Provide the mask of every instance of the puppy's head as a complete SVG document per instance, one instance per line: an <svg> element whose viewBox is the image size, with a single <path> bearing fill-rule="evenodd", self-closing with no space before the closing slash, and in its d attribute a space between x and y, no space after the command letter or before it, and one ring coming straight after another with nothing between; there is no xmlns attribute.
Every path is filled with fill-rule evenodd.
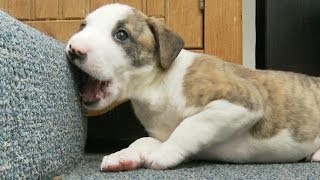
<svg viewBox="0 0 320 180"><path fill-rule="evenodd" d="M119 4L110 4L102 7L89 14L80 27L80 31L72 36L67 45L66 50L68 59L85 73L82 92L82 98L86 108L96 110L102 109L121 97L128 91L127 85L137 77L141 78L145 74L151 73L157 69L157 71L166 71L177 56L183 47L184 43L182 39L163 24L153 18L149 18L139 11L128 6Z"/></svg>

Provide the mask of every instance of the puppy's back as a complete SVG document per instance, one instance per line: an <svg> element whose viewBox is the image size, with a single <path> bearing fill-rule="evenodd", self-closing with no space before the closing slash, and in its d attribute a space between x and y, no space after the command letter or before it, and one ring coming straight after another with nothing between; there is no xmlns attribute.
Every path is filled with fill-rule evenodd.
<svg viewBox="0 0 320 180"><path fill-rule="evenodd" d="M255 138L260 139L270 138L278 134L283 130L288 130L292 135L293 139L299 142L310 141L314 141L320 134L320 78L296 73L280 71L260 70L251 70L239 65L228 63L212 56L200 55L189 68L185 77L184 84L184 94L187 100L187 106L194 106L203 107L212 101L220 99L224 99L230 102L241 105L253 111L257 111L262 112L263 116L251 129L250 132Z"/></svg>

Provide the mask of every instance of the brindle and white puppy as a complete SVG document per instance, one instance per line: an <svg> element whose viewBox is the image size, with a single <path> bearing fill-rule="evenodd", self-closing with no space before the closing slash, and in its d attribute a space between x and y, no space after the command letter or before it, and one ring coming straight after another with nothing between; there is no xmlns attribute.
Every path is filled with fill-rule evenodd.
<svg viewBox="0 0 320 180"><path fill-rule="evenodd" d="M96 110L104 108L117 100L130 99L138 117L151 137L140 138L127 148L115 153L104 157L101 166L101 171L111 171L130 170L142 167L157 169L165 169L174 167L188 159L201 159L240 163L294 162L307 157L312 161L320 161L320 78L287 72L250 70L242 66L228 63L212 56L187 51L183 49L184 43L180 37L154 18L149 18L139 11L125 5L112 4L101 7L87 16L79 32L70 39L66 49L67 55L72 62L89 76L85 82L82 94L86 108Z"/></svg>

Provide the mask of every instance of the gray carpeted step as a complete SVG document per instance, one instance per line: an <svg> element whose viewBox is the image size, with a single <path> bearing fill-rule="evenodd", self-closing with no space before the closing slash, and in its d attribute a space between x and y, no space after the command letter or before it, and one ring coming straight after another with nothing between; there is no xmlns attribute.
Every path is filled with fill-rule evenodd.
<svg viewBox="0 0 320 180"><path fill-rule="evenodd" d="M65 53L65 45L24 24L5 13L0 10L0 179L48 179L56 175L66 172L75 164L81 162L84 150L86 137L86 120L81 106L78 87L79 81L76 81L76 69L66 60Z"/></svg>
<svg viewBox="0 0 320 180"><path fill-rule="evenodd" d="M128 179L148 179L152 180L159 179L198 179L260 179L315 179L313 180L320 179L320 163L303 163L281 164L248 164L244 165L228 164L219 164L207 162L195 162L182 165L172 170L158 171L146 169L141 169L133 171L110 173L99 172L100 165L103 155L86 155L84 162L78 167L68 174L65 174L60 177L67 180L80 179L90 180L105 179L113 179L117 180Z"/></svg>

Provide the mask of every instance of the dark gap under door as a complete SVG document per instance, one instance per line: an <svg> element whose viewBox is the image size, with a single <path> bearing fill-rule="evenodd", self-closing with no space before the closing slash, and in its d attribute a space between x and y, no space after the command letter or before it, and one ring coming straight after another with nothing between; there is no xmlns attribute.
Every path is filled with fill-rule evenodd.
<svg viewBox="0 0 320 180"><path fill-rule="evenodd" d="M258 0L256 9L257 15L256 21L257 25L257 44L256 52L257 68L262 69L286 70L303 73L316 76L320 75L320 0Z"/></svg>
<svg viewBox="0 0 320 180"><path fill-rule="evenodd" d="M142 126L134 114L133 109L130 102L127 101L111 111L102 115L88 118L88 128L86 148L86 153L111 153L126 147L131 143L137 139L141 137L147 136L147 134Z"/></svg>

